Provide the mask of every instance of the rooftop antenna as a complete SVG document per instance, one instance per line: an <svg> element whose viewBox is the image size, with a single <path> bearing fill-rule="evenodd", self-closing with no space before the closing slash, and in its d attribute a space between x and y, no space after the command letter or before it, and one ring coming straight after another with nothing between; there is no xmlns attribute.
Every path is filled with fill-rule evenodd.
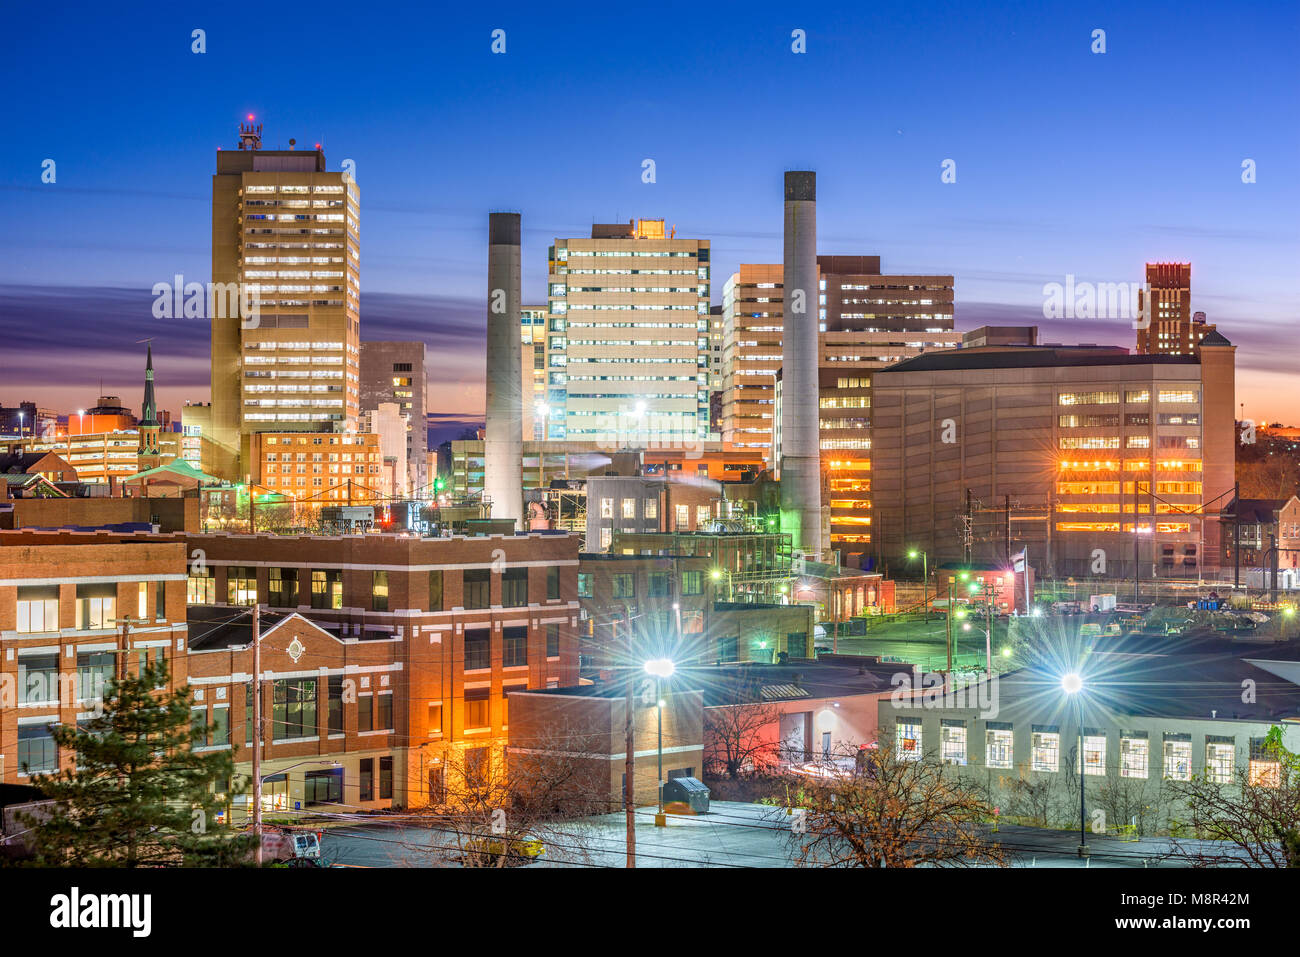
<svg viewBox="0 0 1300 957"><path fill-rule="evenodd" d="M251 112L247 117L247 123L241 123L239 131L240 135L239 150L257 150L261 149L262 133L262 124L254 122L254 116Z"/></svg>

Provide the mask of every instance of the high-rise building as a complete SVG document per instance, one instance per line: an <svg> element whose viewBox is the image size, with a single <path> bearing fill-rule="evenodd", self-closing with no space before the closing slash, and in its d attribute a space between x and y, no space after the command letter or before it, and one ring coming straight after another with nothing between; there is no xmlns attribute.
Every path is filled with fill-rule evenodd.
<svg viewBox="0 0 1300 957"><path fill-rule="evenodd" d="M817 256L820 296L819 390L821 466L825 485L822 504L829 506L830 546L845 552L864 552L871 541L870 451L871 372L921 352L962 346L962 334L953 330L954 281L952 275L883 275L878 256ZM773 435L776 430L774 385L781 365L784 327L783 265L777 264L742 264L726 283L723 296L724 348L722 403L722 439L737 448L760 449L772 464Z"/></svg>
<svg viewBox="0 0 1300 957"><path fill-rule="evenodd" d="M1046 577L1105 576L1114 578L1189 577L1217 569L1221 537L1219 513L1234 488L1234 346L1215 331L1202 342L1197 355L1132 355L1117 347L1022 347L967 349L917 356L873 375L873 496L878 547L885 558L899 560L910 550L927 550L930 566L967 559L1004 562L1027 546L1030 564Z"/></svg>
<svg viewBox="0 0 1300 957"><path fill-rule="evenodd" d="M405 422L406 492L416 498L428 495L427 448L425 343L421 341L375 341L361 343L360 368L360 406L363 413L376 411L382 403L396 403Z"/></svg>
<svg viewBox="0 0 1300 957"><path fill-rule="evenodd" d="M543 441L546 437L546 424L550 411L546 401L546 334L548 314L547 305L521 305L521 341L522 351L521 374L521 391L523 406L523 441Z"/></svg>
<svg viewBox="0 0 1300 957"><path fill-rule="evenodd" d="M1190 307L1190 263L1146 263L1146 288L1139 292L1139 315L1146 317L1137 330L1137 353L1144 354L1192 355L1203 338L1216 329L1215 325L1207 323L1204 312L1192 313Z"/></svg>
<svg viewBox="0 0 1300 957"><path fill-rule="evenodd" d="M322 150L262 150L261 125L241 124L239 149L218 151L212 198L212 250L211 341L212 441L224 452L218 474L241 478L249 472L249 435L259 431L341 431L354 429L360 409L359 358L359 189L348 172L328 171ZM241 301L237 315L230 315L230 301Z"/></svg>
<svg viewBox="0 0 1300 957"><path fill-rule="evenodd" d="M548 438L593 441L608 446L677 446L697 444L709 434L710 315L710 242L705 240L679 238L660 220L634 220L626 224L595 224L590 238L557 238L549 253L548 318L546 353Z"/></svg>

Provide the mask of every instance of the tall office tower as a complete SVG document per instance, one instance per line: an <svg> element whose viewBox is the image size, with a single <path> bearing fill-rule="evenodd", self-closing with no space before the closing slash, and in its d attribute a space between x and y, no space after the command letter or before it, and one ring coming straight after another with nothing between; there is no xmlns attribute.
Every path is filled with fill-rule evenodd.
<svg viewBox="0 0 1300 957"><path fill-rule="evenodd" d="M262 150L261 125L241 124L239 149L218 151L212 198L212 281L218 292L211 299L211 334L212 440L221 452L215 464L223 478L243 477L249 472L249 435L258 431L343 431L354 427L359 411L359 189L348 172L328 172L322 150ZM241 289L254 310L246 315L229 307Z"/></svg>
<svg viewBox="0 0 1300 957"><path fill-rule="evenodd" d="M428 497L427 450L425 343L421 341L374 341L361 343L360 362L360 406L363 413L377 411L381 403L396 403L405 422L406 483L411 496L417 498Z"/></svg>
<svg viewBox="0 0 1300 957"><path fill-rule="evenodd" d="M830 545L847 553L866 551L871 540L870 443L871 372L925 351L960 347L963 335L953 331L954 280L951 275L881 275L879 256L818 256L820 307L819 392L820 419L819 438L830 516ZM773 382L780 363L784 323L783 266L742 264L724 287L724 362L722 408L722 438L739 447L762 449L771 464L774 423Z"/></svg>
<svg viewBox="0 0 1300 957"><path fill-rule="evenodd" d="M488 267L485 430L484 441L484 496L491 504L491 517L513 520L517 529L523 520L522 451L523 396L521 385L521 218L519 213L490 213Z"/></svg>
<svg viewBox="0 0 1300 957"><path fill-rule="evenodd" d="M525 442L542 440L546 438L546 424L550 411L546 401L546 347L547 305L522 305L521 310L521 384L523 399L523 438Z"/></svg>
<svg viewBox="0 0 1300 957"><path fill-rule="evenodd" d="M548 436L622 447L691 447L707 437L709 428L709 299L710 242L676 237L661 220L634 220L626 224L595 224L590 238L557 238L549 253L549 309L546 352Z"/></svg>
<svg viewBox="0 0 1300 957"><path fill-rule="evenodd" d="M1215 325L1206 323L1204 313L1192 314L1190 308L1190 263L1147 263L1146 268L1146 288L1149 292L1149 305L1146 290L1139 293L1139 305L1146 308L1149 322L1137 330L1137 353L1142 354L1192 355L1203 338L1216 329Z"/></svg>
<svg viewBox="0 0 1300 957"><path fill-rule="evenodd" d="M822 553L821 474L818 432L818 363L820 300L816 251L816 173L809 171L786 171L784 186L784 227L783 288L785 292L785 317L782 347L780 480L782 531L790 530L794 548L812 561L820 561Z"/></svg>

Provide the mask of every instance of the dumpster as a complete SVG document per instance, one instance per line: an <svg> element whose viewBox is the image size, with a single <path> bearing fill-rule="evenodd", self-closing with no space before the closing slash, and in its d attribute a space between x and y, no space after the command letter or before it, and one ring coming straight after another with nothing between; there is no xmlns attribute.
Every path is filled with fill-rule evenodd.
<svg viewBox="0 0 1300 957"><path fill-rule="evenodd" d="M691 777L681 777L668 780L663 787L663 800L665 804L680 802L687 805L692 813L700 814L707 813L709 809L709 789L701 780Z"/></svg>

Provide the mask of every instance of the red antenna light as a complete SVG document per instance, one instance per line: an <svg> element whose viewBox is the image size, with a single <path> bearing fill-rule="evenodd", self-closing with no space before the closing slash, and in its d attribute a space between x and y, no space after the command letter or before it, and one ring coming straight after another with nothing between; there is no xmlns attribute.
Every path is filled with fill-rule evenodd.
<svg viewBox="0 0 1300 957"><path fill-rule="evenodd" d="M320 151L321 145L319 142L315 144L315 149Z"/></svg>
<svg viewBox="0 0 1300 957"><path fill-rule="evenodd" d="M252 113L248 114L248 119L250 122L254 120L254 116Z"/></svg>

